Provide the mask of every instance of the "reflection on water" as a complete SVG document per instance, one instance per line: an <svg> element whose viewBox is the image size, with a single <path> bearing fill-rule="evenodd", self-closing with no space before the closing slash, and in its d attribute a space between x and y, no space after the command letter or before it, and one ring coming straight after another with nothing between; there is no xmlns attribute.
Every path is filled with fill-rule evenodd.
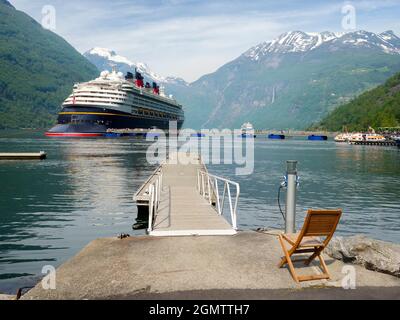
<svg viewBox="0 0 400 320"><path fill-rule="evenodd" d="M77 252L90 241L99 237L114 236L119 233L140 234L144 231L132 231L131 227L136 216L136 208L132 200L132 194L155 168L146 162L145 152L149 142L137 139L48 139L39 134L30 135L18 133L0 137L0 151L35 151L44 150L49 154L46 161L0 161L0 291L14 292L17 287L34 284L40 275L43 265L50 264L57 266ZM297 225L301 224L306 209L312 207L343 207L344 215L337 232L344 235L362 232L379 239L400 242L400 182L400 152L395 148L352 146L330 142L307 141L296 139L273 141L257 138L255 148L255 170L251 176L234 176L234 168L230 165L209 165L210 171L240 182L241 188L238 217L241 230L262 227L282 227L283 222L277 206L277 191L285 169L285 160L298 159L301 184L298 195L298 214Z"/></svg>
<svg viewBox="0 0 400 320"><path fill-rule="evenodd" d="M45 150L48 154L48 159L44 161L4 161L0 163L0 291L15 292L14 288L34 284L44 264L52 264L56 266L77 252L90 241L99 237L114 236L122 232L131 234L144 232L140 231L133 232L131 227L136 216L136 207L132 201L132 194L155 168L146 163L145 154L148 143L143 140L83 139L48 139L40 134L32 138L0 138L0 151L32 151Z"/></svg>
<svg viewBox="0 0 400 320"><path fill-rule="evenodd" d="M343 208L344 214L338 229L338 234L347 235L358 233L364 233L376 238L400 243L400 151L395 147L351 146L347 144L336 144L332 141L324 142L312 142L299 139L290 139L283 141L265 141L257 139L255 147L255 170L251 176L234 176L232 167L226 166L209 166L211 171L220 175L230 177L241 184L241 198L239 204L239 225L244 229L260 226L273 227L283 227L283 221L277 205L277 195L279 184L285 172L285 160L294 159L299 161L298 167L300 179L300 187L298 191L297 212L297 226L301 227L307 208Z"/></svg>

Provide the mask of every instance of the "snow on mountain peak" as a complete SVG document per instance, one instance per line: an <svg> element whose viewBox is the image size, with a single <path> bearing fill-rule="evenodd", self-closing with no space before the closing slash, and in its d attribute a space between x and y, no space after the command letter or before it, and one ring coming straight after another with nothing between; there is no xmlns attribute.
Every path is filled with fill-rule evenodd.
<svg viewBox="0 0 400 320"><path fill-rule="evenodd" d="M105 48L95 47L88 51L88 53L101 56L104 57L112 57L110 56L115 55L115 52L109 49Z"/></svg>
<svg viewBox="0 0 400 320"><path fill-rule="evenodd" d="M125 72L134 70L135 68L144 76L154 81L162 83L186 83L183 79L174 77L164 77L159 75L151 70L147 64L143 62L133 62L127 58L119 55L114 51L107 48L95 47L82 54L90 61L95 64L99 68L110 67L115 64L119 70ZM97 56L101 58L101 62L94 61L98 59L92 59Z"/></svg>
<svg viewBox="0 0 400 320"><path fill-rule="evenodd" d="M280 35L279 37L273 40L262 43L246 52L245 55L253 60L258 60L260 56L270 53L304 52L310 50L312 50L318 47L322 44L337 38L342 35L338 33L329 32L315 33L308 33L300 31L290 31Z"/></svg>
<svg viewBox="0 0 400 320"><path fill-rule="evenodd" d="M400 39L391 31L387 31L378 35L371 32L360 30L361 31L349 32L333 32L325 31L320 33L316 32L315 33L299 31L290 31L282 34L277 38L271 41L264 42L250 49L244 53L244 56L252 60L257 61L261 57L269 53L290 53L311 51L326 43L332 42L333 43L340 39L344 44L361 45L367 45L380 47L385 53L400 53L400 45L398 45Z"/></svg>
<svg viewBox="0 0 400 320"><path fill-rule="evenodd" d="M392 30L388 30L388 31L383 32L378 35L380 37L384 40L387 41L400 41L400 39Z"/></svg>
<svg viewBox="0 0 400 320"><path fill-rule="evenodd" d="M109 49L105 48L96 47L89 50L89 54L93 55L97 55L101 57L105 58L111 62L122 63L126 64L130 66L134 66L135 64L126 58L122 56L118 55L113 51Z"/></svg>

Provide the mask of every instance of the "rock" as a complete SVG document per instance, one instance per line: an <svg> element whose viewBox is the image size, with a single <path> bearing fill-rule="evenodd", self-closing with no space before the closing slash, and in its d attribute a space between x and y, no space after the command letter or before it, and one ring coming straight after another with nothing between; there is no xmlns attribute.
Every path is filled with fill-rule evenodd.
<svg viewBox="0 0 400 320"><path fill-rule="evenodd" d="M368 238L363 235L355 235L357 236L345 237L334 237L325 250L325 253L335 259L342 260L347 263L352 263L362 265L367 269L384 273L399 277L400 277L400 245L388 242Z"/></svg>

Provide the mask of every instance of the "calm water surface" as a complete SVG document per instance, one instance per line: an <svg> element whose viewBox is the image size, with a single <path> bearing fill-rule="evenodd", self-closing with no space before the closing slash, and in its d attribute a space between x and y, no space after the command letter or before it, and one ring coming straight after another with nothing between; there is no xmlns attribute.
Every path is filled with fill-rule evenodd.
<svg viewBox="0 0 400 320"><path fill-rule="evenodd" d="M131 196L154 169L146 160L145 153L149 143L138 138L106 139L52 139L43 137L42 133L4 132L0 134L0 151L35 151L46 150L49 159L42 161L0 161L0 292L14 293L16 288L33 285L40 278L42 267L49 264L57 266L78 252L82 247L95 238L115 236L120 233L140 234L144 231L132 231L131 227L136 217L136 208ZM307 141L303 139L288 139L284 141L269 141L264 138L257 138L255 145L255 169L251 176L235 176L232 165L208 165L212 173L230 178L241 184L241 195L239 203L238 221L240 229L253 229L259 227L281 228L283 223L277 204L277 190L285 170L285 160L294 159L299 161L300 188L298 194L298 209L297 225L301 226L306 208L339 207L344 208L344 215L338 228L338 234L347 235L363 233L375 238L400 243L400 152L394 147L374 147L352 146L331 142Z"/></svg>

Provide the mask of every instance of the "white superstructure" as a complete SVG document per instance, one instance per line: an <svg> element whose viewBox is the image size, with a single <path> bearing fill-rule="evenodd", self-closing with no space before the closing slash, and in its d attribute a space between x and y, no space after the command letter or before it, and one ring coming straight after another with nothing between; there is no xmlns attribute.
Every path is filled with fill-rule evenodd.
<svg viewBox="0 0 400 320"><path fill-rule="evenodd" d="M171 96L167 97L163 88L159 87L156 82L150 83L144 83L144 78L137 70L134 75L128 71L126 76L114 70L110 71L103 71L98 78L87 82L75 84L71 93L64 102L58 116L58 124L49 130L45 135L52 136L61 136L68 135L83 136L87 135L92 136L93 133L103 134L112 129L142 129L151 128L168 129L171 121L175 121L178 129L182 126L184 119L184 112L182 106Z"/></svg>
<svg viewBox="0 0 400 320"><path fill-rule="evenodd" d="M106 71L101 72L100 76L94 80L87 82L74 85L73 91L67 99L63 102L63 107L72 107L76 105L87 106L105 107L105 108L132 114L156 116L163 118L167 117L173 120L183 120L183 115L179 116L179 111L183 108L178 104L175 99L166 96L162 89L160 95L153 93L153 88L143 88L136 86L134 82L125 80L122 73L114 71L110 72Z"/></svg>

